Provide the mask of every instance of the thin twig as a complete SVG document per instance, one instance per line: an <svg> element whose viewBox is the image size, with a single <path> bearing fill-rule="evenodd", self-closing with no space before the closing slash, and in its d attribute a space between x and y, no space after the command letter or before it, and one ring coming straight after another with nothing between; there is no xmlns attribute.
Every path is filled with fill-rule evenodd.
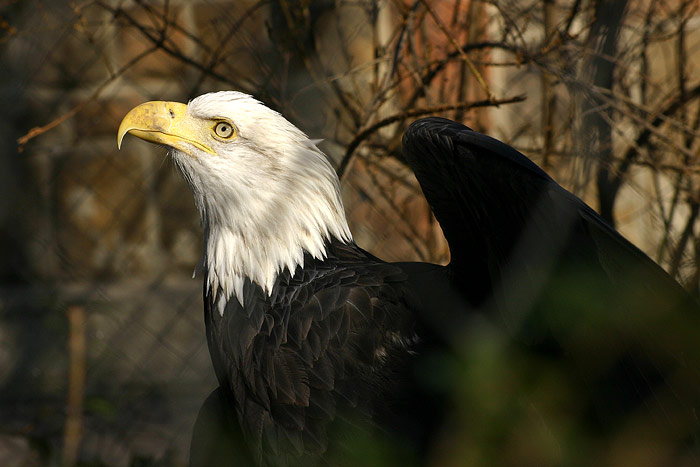
<svg viewBox="0 0 700 467"><path fill-rule="evenodd" d="M460 56L469 69L471 73L484 91L488 100L493 100L493 97L486 83L480 73L466 53L460 45L450 33L438 16L434 11L429 3L425 0L421 0L421 2L445 36L457 50Z"/></svg>
<svg viewBox="0 0 700 467"><path fill-rule="evenodd" d="M128 62L115 73L100 84L89 97L75 106L67 112L48 123L42 126L32 128L24 135L17 139L18 147L18 152L23 152L25 145L31 140L49 131L68 120L84 109L89 104L93 102L104 90L107 86L126 72L130 68L146 56L153 52L158 48L154 46L139 54Z"/></svg>
<svg viewBox="0 0 700 467"><path fill-rule="evenodd" d="M212 69L208 69L205 65L181 52L168 44L168 40L160 34L156 35L149 31L149 29L141 24L123 9L119 7L112 7L100 1L101 6L112 13L115 17L122 17L146 38L156 47L169 55L194 68L224 83L231 83L231 77L220 74ZM184 31L181 27L176 29Z"/></svg>
<svg viewBox="0 0 700 467"><path fill-rule="evenodd" d="M341 161L337 170L338 177L342 179L355 151L360 144L372 134L384 127L405 119L454 110L466 110L479 107L496 106L504 104L515 103L524 101L526 97L522 95L496 100L486 100L443 105L406 111L387 117L368 127L356 135L349 145L343 158Z"/></svg>

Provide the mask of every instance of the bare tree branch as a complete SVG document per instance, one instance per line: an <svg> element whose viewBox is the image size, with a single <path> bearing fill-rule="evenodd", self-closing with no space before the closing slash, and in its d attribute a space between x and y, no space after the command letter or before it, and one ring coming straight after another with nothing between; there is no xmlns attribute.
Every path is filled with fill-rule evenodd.
<svg viewBox="0 0 700 467"><path fill-rule="evenodd" d="M338 175L341 181L344 176L348 165L354 152L360 144L372 134L376 132L380 129L396 122L411 118L453 110L461 109L465 110L479 107L496 106L524 101L526 97L524 95L501 99L493 99L475 102L468 102L438 106L428 108L409 110L383 119L358 133L350 143L342 160L337 170Z"/></svg>

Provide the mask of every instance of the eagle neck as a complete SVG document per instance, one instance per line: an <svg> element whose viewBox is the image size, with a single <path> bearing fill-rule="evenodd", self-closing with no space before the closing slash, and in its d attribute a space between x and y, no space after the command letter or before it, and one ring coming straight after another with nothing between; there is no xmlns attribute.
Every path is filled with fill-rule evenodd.
<svg viewBox="0 0 700 467"><path fill-rule="evenodd" d="M326 193L300 193L296 189L294 199L272 204L275 208L251 209L251 203L232 198L226 202L227 210L222 211L220 199L214 207L206 199L202 199L201 213L204 230L202 267L206 270L205 285L223 314L227 302L234 297L244 307L244 285L248 281L259 286L268 297L272 294L274 285L279 274L288 271L292 274L309 259L323 260L327 257L329 244L334 240L348 244L352 239L338 192Z"/></svg>
<svg viewBox="0 0 700 467"><path fill-rule="evenodd" d="M218 301L221 296L224 304L234 296L244 306L243 287L246 280L256 284L270 297L277 275L286 270L293 272L299 266L303 266L306 253L316 259L326 258L326 243L333 238L346 243L352 241L342 202L338 177L324 154L297 129L296 139L264 147L249 144L242 138L236 152L223 156L193 158L177 150L173 150L174 159L192 189L204 231L202 260L200 268L206 270L205 287ZM257 138L261 144L267 139Z"/></svg>

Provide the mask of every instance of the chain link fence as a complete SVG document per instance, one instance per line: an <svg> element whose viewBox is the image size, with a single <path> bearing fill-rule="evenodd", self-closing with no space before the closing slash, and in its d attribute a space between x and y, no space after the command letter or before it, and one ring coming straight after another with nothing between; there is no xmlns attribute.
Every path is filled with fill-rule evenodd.
<svg viewBox="0 0 700 467"><path fill-rule="evenodd" d="M557 1L508 2L379 0L371 1L146 1L142 0L79 1L6 1L0 8L0 219L0 465L186 465L192 427L202 401L217 386L206 346L201 298L201 278L190 278L201 253L199 221L189 191L163 150L129 139L118 153L115 132L127 110L146 100L186 100L211 90L236 89L251 93L284 114L313 138L326 138L321 145L337 167L343 167L343 196L357 243L386 260L449 261L448 249L411 173L401 164L400 137L407 124L421 116L441 113L513 143L596 207L601 175L622 190L607 193L617 200L614 220L637 243L695 291L699 282L697 229L698 193L697 163L700 85L692 79L697 68L698 8L694 2L667 3L656 7L646 2L622 2L624 13L612 29L592 26L610 19L600 17L599 2ZM615 48L606 50L605 34L615 31ZM591 77L578 71L584 63L600 72ZM597 137L596 144L583 145L580 134ZM663 65L652 59L675 49ZM598 78L610 64L609 84ZM602 116L602 121L586 122L587 115Z"/></svg>

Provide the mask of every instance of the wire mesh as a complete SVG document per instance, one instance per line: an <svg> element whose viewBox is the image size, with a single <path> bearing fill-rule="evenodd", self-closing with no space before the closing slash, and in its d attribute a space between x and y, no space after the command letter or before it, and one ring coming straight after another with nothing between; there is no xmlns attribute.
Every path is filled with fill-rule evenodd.
<svg viewBox="0 0 700 467"><path fill-rule="evenodd" d="M201 278L190 278L201 251L199 222L188 189L162 149L128 141L118 153L115 138L119 121L133 105L153 99L184 101L209 90L236 89L252 93L286 115L312 137L325 137L321 146L337 166L350 162L343 184L343 196L357 242L384 259L447 262L450 253L412 175L400 161L400 136L407 123L420 116L441 112L517 145L585 198L595 202L596 159L580 146L581 109L607 118L616 154L631 154L629 162L606 158L600 165L612 179L630 165L618 203L618 222L637 243L697 291L697 211L698 86L688 78L695 67L697 5L658 6L632 2L626 13L614 87L583 82L576 69L591 56L610 58L585 39L596 2L535 2L339 1L162 1L123 0L79 2L34 0L7 2L0 9L0 148L0 220L0 465L187 465L190 433L200 405L216 384L206 345L201 299ZM662 54L676 43L685 53L666 68L647 59ZM543 112L542 101L553 105Z"/></svg>

